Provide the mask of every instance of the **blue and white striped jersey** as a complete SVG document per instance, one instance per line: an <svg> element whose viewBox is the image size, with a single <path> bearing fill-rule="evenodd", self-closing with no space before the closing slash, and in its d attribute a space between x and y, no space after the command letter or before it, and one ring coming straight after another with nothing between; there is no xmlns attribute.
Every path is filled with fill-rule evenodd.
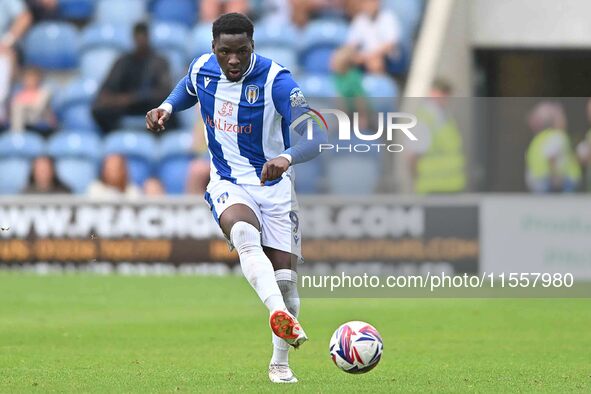
<svg viewBox="0 0 591 394"><path fill-rule="evenodd" d="M198 98L206 131L206 136L211 158L211 179L223 179L238 184L260 185L261 172L265 162L278 156L290 147L289 125L300 110L294 112L294 108L308 108L305 100L289 71L271 60L253 53L249 67L240 81L231 83L222 72L214 54L210 53L196 58L191 65L185 80L187 93Z"/></svg>

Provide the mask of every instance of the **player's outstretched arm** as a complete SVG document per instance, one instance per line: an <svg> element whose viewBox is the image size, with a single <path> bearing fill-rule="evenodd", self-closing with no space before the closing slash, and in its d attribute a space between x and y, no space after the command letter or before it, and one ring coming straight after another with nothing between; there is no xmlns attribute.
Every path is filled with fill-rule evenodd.
<svg viewBox="0 0 591 394"><path fill-rule="evenodd" d="M297 119L306 119L303 121L299 121L294 127L294 122L290 127L299 137L294 145L284 151L283 155L290 157L292 164L299 164L314 159L319 155L321 151L320 147L328 142L328 136L326 126L323 120L318 120L318 116L309 109L303 109L300 113L304 113ZM311 136L308 133L308 123L310 123L312 130Z"/></svg>
<svg viewBox="0 0 591 394"><path fill-rule="evenodd" d="M287 123L290 125L290 132L296 132L290 136L292 140L297 142L283 152L282 156L287 158L292 165L302 163L310 160L319 155L320 151L319 146L327 142L327 135L326 124L309 106L302 91L287 70L282 70L276 77L273 83L272 94L273 101L276 109ZM311 136L307 132L309 120L311 121L312 129Z"/></svg>
<svg viewBox="0 0 591 394"><path fill-rule="evenodd" d="M302 92L288 71L284 70L278 74L273 83L272 94L273 102L277 111L290 125L290 131L295 131L300 137L297 142L287 149L279 156L265 163L261 173L261 186L267 181L277 180L288 169L290 165L302 163L310 160L319 155L320 151L319 147L327 142L327 132L325 122L312 121L312 132L310 136L306 133L308 123L307 119L313 120L317 118L308 105Z"/></svg>
<svg viewBox="0 0 591 394"><path fill-rule="evenodd" d="M188 76L184 76L179 82L167 98L160 107L150 110L146 116L146 125L149 131L160 132L165 130L165 123L169 120L173 111L179 112L192 107L198 102L197 96L190 90L191 83Z"/></svg>
<svg viewBox="0 0 591 394"><path fill-rule="evenodd" d="M296 143L286 150L279 156L265 163L261 173L261 185L264 185L266 181L272 181L279 178L293 164L299 164L313 159L320 154L320 146L327 143L327 133L326 129L322 123L312 123L312 134L310 139L306 134L308 121L302 121L292 129L301 136Z"/></svg>

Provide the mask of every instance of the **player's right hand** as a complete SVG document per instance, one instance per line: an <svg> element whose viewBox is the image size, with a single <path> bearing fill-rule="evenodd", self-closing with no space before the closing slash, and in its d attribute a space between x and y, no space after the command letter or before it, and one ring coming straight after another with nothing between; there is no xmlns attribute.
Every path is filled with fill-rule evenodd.
<svg viewBox="0 0 591 394"><path fill-rule="evenodd" d="M163 109L159 108L155 108L151 110L146 114L146 125L147 129L153 132L160 132L165 130L165 123L170 119L170 113Z"/></svg>

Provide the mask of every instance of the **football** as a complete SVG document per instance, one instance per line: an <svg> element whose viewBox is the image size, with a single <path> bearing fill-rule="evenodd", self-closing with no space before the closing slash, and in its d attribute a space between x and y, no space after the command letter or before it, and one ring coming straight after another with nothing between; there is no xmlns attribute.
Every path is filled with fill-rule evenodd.
<svg viewBox="0 0 591 394"><path fill-rule="evenodd" d="M381 358L383 350L383 341L378 331L371 324L360 321L350 321L340 326L332 335L329 346L330 356L337 367L348 373L364 373L368 372L377 366Z"/></svg>

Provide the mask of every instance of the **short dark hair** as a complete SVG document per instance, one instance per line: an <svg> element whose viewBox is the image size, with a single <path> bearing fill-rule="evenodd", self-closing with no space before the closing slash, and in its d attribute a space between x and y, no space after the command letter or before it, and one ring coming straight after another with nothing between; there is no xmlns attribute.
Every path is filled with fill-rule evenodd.
<svg viewBox="0 0 591 394"><path fill-rule="evenodd" d="M432 86L433 88L442 92L445 94L450 95L453 93L453 87L449 81L443 78L436 78Z"/></svg>
<svg viewBox="0 0 591 394"><path fill-rule="evenodd" d="M133 35L142 34L147 35L149 34L149 30L148 25L146 22L139 22L135 24L133 28Z"/></svg>
<svg viewBox="0 0 591 394"><path fill-rule="evenodd" d="M246 33L249 39L253 39L254 27L252 22L246 15L239 13L227 13L229 14L224 14L214 21L212 29L213 38L216 39L222 34L241 34Z"/></svg>

